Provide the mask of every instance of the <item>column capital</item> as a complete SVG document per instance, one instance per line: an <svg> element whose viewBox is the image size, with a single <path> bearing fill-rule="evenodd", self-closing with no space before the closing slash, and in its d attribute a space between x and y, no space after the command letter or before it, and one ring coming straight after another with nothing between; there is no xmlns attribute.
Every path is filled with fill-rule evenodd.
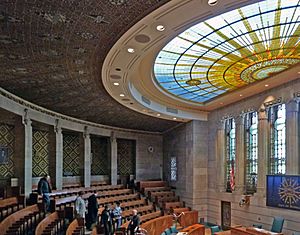
<svg viewBox="0 0 300 235"><path fill-rule="evenodd" d="M222 119L217 122L217 126L218 130L225 130L225 119Z"/></svg>
<svg viewBox="0 0 300 235"><path fill-rule="evenodd" d="M263 120L267 120L268 118L267 112L267 108L263 107L261 107L258 111L258 121Z"/></svg>
<svg viewBox="0 0 300 235"><path fill-rule="evenodd" d="M115 133L114 131L111 131L110 140L112 143L115 142L116 142L116 138Z"/></svg>
<svg viewBox="0 0 300 235"><path fill-rule="evenodd" d="M86 138L90 138L90 134L88 128L88 126L84 126L83 137Z"/></svg>
<svg viewBox="0 0 300 235"><path fill-rule="evenodd" d="M300 97L295 97L297 98L290 99L286 104L286 112L297 112L299 111L299 107Z"/></svg>
<svg viewBox="0 0 300 235"><path fill-rule="evenodd" d="M237 126L244 126L245 113L242 113L234 116L235 122Z"/></svg>
<svg viewBox="0 0 300 235"><path fill-rule="evenodd" d="M59 119L56 119L55 122L54 128L54 132L57 134L61 134L62 132L61 124L60 123Z"/></svg>
<svg viewBox="0 0 300 235"><path fill-rule="evenodd" d="M22 124L25 126L31 126L32 122L29 116L28 109L24 109L24 113L22 117Z"/></svg>

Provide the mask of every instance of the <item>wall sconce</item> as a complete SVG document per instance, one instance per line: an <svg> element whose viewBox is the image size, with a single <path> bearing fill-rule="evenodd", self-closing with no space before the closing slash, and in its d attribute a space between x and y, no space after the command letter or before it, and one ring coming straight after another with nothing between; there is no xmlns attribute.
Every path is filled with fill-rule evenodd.
<svg viewBox="0 0 300 235"><path fill-rule="evenodd" d="M244 195L243 198L240 199L239 204L240 207L244 207L246 204L248 206L250 203L250 196L248 195Z"/></svg>

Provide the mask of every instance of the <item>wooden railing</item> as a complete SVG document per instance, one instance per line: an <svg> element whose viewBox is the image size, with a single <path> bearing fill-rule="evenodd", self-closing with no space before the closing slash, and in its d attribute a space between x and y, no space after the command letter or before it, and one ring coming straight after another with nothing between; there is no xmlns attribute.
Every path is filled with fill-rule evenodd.
<svg viewBox="0 0 300 235"><path fill-rule="evenodd" d="M12 197L0 200L0 222L6 217L15 212L25 207L25 197L23 196L19 196L17 197Z"/></svg>
<svg viewBox="0 0 300 235"><path fill-rule="evenodd" d="M62 211L57 211L49 215L40 222L36 228L35 234L38 235L47 235L58 234L64 231L64 212Z"/></svg>

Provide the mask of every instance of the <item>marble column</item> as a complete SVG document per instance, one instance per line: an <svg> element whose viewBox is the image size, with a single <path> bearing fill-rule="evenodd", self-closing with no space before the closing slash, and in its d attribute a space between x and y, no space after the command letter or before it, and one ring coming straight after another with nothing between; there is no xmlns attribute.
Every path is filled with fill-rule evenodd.
<svg viewBox="0 0 300 235"><path fill-rule="evenodd" d="M91 141L90 136L88 133L84 133L83 138L84 136L84 186L86 187L90 187L91 183Z"/></svg>
<svg viewBox="0 0 300 235"><path fill-rule="evenodd" d="M225 192L226 191L225 169L226 158L225 143L225 121L223 120L221 120L218 125L216 147L216 161L217 167L216 171L217 177L217 191L221 192Z"/></svg>
<svg viewBox="0 0 300 235"><path fill-rule="evenodd" d="M25 196L29 196L29 195L32 191L32 124L31 126L32 122L28 117L27 119L26 114L23 120L23 121L25 132L25 150L24 169L24 192Z"/></svg>
<svg viewBox="0 0 300 235"><path fill-rule="evenodd" d="M244 115L240 115L235 118L236 126L236 153L235 174L235 192L243 194L245 193L245 142L245 132L244 119Z"/></svg>
<svg viewBox="0 0 300 235"><path fill-rule="evenodd" d="M269 152L270 128L267 116L267 112L265 108L261 108L258 113L258 166L257 187L257 194L261 196L265 197L266 193L266 176L268 172L268 164Z"/></svg>
<svg viewBox="0 0 300 235"><path fill-rule="evenodd" d="M300 172L300 168L299 163L300 165L299 154L299 104L297 99L291 99L286 105L286 151L287 149L286 156L286 174L294 175L298 175Z"/></svg>
<svg viewBox="0 0 300 235"><path fill-rule="evenodd" d="M111 150L111 183L112 185L116 185L117 183L118 172L117 167L117 142L116 138L112 132L111 138L110 136L111 146L110 144Z"/></svg>
<svg viewBox="0 0 300 235"><path fill-rule="evenodd" d="M59 127L58 124L55 128L56 138L56 175L55 174L56 180L56 186L57 190L61 190L63 185L63 135L61 127Z"/></svg>

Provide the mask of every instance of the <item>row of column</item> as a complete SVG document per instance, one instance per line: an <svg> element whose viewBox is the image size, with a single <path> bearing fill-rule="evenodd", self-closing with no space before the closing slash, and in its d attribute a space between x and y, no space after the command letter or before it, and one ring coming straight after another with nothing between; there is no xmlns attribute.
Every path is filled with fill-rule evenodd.
<svg viewBox="0 0 300 235"><path fill-rule="evenodd" d="M26 111L23 118L23 122L25 131L25 151L24 174L24 192L27 197L32 191L32 122L27 116ZM56 188L61 191L63 184L63 134L62 129L57 120L56 126L55 125L54 129L56 137L56 171L55 179L56 183ZM90 135L87 130L86 127L83 134L84 142L84 187L90 187L91 183L91 140ZM116 138L112 132L111 139L111 184L116 185L117 183L117 142Z"/></svg>
<svg viewBox="0 0 300 235"><path fill-rule="evenodd" d="M299 103L297 99L291 99L286 105L286 174L292 175L296 175L300 174L299 137ZM262 196L265 196L266 190L266 176L268 173L268 168L270 137L270 125L268 121L267 110L263 107L258 112L258 164L257 187L257 193ZM235 173L236 187L235 191L238 193L245 193L245 173L246 167L245 134L244 116L241 115L235 118L236 126L236 169ZM218 173L217 185L218 191L225 191L226 186L225 183L226 149L225 142L225 124L223 119L219 124L217 134L216 150Z"/></svg>

